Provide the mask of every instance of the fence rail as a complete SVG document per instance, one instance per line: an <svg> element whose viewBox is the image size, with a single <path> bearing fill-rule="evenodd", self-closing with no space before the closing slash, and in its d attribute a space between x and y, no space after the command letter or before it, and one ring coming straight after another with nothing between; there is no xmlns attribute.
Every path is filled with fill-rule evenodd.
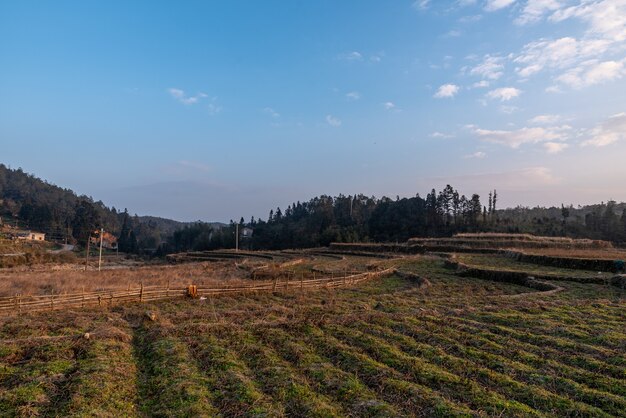
<svg viewBox="0 0 626 418"><path fill-rule="evenodd" d="M188 294L188 288L173 288L161 286L145 286L141 285L137 288L122 290L87 292L69 294L29 295L17 295L9 297L0 297L0 315L8 315L36 311L55 310L93 306L103 306L107 307L128 302L143 302L184 297ZM286 278L270 280L254 281L250 284L224 285L214 287L208 286L196 286L198 297L261 292L274 292L281 291L328 288L335 288L354 285L368 280L393 274L396 269L390 268L373 272L353 273L320 278L305 279L302 275L298 278L295 274Z"/></svg>

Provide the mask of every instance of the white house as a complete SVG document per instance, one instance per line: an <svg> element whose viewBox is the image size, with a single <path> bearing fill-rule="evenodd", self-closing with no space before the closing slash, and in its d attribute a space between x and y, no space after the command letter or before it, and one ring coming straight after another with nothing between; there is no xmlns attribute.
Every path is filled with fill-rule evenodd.
<svg viewBox="0 0 626 418"><path fill-rule="evenodd" d="M25 231L27 232L19 232L17 235L18 239L33 241L45 241L45 233L34 232L30 231Z"/></svg>

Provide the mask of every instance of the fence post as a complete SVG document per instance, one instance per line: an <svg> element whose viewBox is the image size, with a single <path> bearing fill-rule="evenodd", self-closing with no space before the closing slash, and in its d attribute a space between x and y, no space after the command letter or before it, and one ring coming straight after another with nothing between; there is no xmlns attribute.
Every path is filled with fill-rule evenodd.
<svg viewBox="0 0 626 418"><path fill-rule="evenodd" d="M277 282L278 278L277 275L274 279L273 286L273 292L277 291L276 290Z"/></svg>
<svg viewBox="0 0 626 418"><path fill-rule="evenodd" d="M140 302L143 302L143 282L141 282L140 285Z"/></svg>

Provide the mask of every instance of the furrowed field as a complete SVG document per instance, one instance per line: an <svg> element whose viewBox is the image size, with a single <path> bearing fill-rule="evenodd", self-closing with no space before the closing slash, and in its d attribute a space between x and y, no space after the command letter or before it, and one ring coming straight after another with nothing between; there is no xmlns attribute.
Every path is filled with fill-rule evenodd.
<svg viewBox="0 0 626 418"><path fill-rule="evenodd" d="M626 416L626 291L606 283L611 274L535 265L496 255L462 254L456 256L408 255L400 258L332 257L317 254L289 267L291 274L329 274L394 266L397 273L339 289L299 290L153 302L24 314L0 319L0 416L271 416L354 417L451 416L576 416L595 417ZM541 278L541 286L458 274L458 263L483 270L521 271ZM242 271L243 265L232 262L232 270ZM147 318L146 311L156 315L155 321Z"/></svg>

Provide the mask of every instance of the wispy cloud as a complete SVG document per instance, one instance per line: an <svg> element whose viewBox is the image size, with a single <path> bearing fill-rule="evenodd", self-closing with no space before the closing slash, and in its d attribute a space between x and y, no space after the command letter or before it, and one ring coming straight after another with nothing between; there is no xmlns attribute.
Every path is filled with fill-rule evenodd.
<svg viewBox="0 0 626 418"><path fill-rule="evenodd" d="M186 105L190 105L198 103L202 99L208 97L208 95L204 93L200 92L194 96L189 96L185 94L184 90L176 88L170 88L167 90L172 97L181 103Z"/></svg>
<svg viewBox="0 0 626 418"><path fill-rule="evenodd" d="M475 76L479 76L485 79L492 80L497 80L503 75L504 71L504 58L499 56L486 55L481 63L477 65L470 69L470 74Z"/></svg>
<svg viewBox="0 0 626 418"><path fill-rule="evenodd" d="M542 145L548 154L555 154L559 153L563 151L569 147L569 144L561 142L547 142Z"/></svg>
<svg viewBox="0 0 626 418"><path fill-rule="evenodd" d="M437 131L435 131L429 135L429 137L439 139L447 139L452 138L455 136L453 135L444 133Z"/></svg>
<svg viewBox="0 0 626 418"><path fill-rule="evenodd" d="M520 15L516 18L515 23L519 25L524 25L534 23L539 21L548 13L561 9L563 6L563 0L528 0L524 6Z"/></svg>
<svg viewBox="0 0 626 418"><path fill-rule="evenodd" d="M460 88L457 85L453 84L445 84L440 86L434 96L436 98L452 98L458 93Z"/></svg>
<svg viewBox="0 0 626 418"><path fill-rule="evenodd" d="M544 114L542 115L538 115L532 118L528 121L530 124L537 125L552 125L562 120L562 117L559 115L548 114Z"/></svg>
<svg viewBox="0 0 626 418"><path fill-rule="evenodd" d="M461 23L472 23L477 22L481 20L483 16L479 14L477 15L470 15L464 16L458 19L458 22Z"/></svg>
<svg viewBox="0 0 626 418"><path fill-rule="evenodd" d="M491 12L499 10L508 7L513 4L517 0L487 0L485 6L485 10Z"/></svg>
<svg viewBox="0 0 626 418"><path fill-rule="evenodd" d="M481 151L478 151L471 154L468 154L463 157L465 159L482 159L486 157L487 155L486 153Z"/></svg>
<svg viewBox="0 0 626 418"><path fill-rule="evenodd" d="M412 6L414 9L422 11L428 9L430 5L431 0L417 0L413 2Z"/></svg>
<svg viewBox="0 0 626 418"><path fill-rule="evenodd" d="M382 103L383 107L387 110L389 111L394 110L398 110L397 106L392 102L391 101L387 101L387 102Z"/></svg>
<svg viewBox="0 0 626 418"><path fill-rule="evenodd" d="M588 61L570 70L556 78L556 81L576 89L580 89L586 87L611 81L622 78L626 73L623 61L606 61L602 62L592 61Z"/></svg>
<svg viewBox="0 0 626 418"><path fill-rule="evenodd" d="M443 35L443 38L454 38L459 37L463 34L462 33L460 30L456 29L451 29L453 30L450 30Z"/></svg>
<svg viewBox="0 0 626 418"><path fill-rule="evenodd" d="M612 116L589 131L590 138L586 140L582 143L582 146L604 147L625 139L626 139L626 113L622 112Z"/></svg>
<svg viewBox="0 0 626 418"><path fill-rule="evenodd" d="M481 80L481 81L473 83L471 87L474 88L486 88L490 86L490 82L486 80Z"/></svg>
<svg viewBox="0 0 626 418"><path fill-rule="evenodd" d="M347 52L340 54L339 53L338 59L348 61L361 61L363 60L363 56L360 52L356 51L349 51L351 52Z"/></svg>
<svg viewBox="0 0 626 418"><path fill-rule="evenodd" d="M564 142L569 138L572 128L566 124L561 126L541 127L525 127L515 130L491 130L483 129L473 126L469 127L475 136L479 139L483 141L507 146L511 148L516 149L525 144L531 144Z"/></svg>
<svg viewBox="0 0 626 418"><path fill-rule="evenodd" d="M270 116L275 119L280 117L281 115L277 111L270 107L265 107L263 110L264 113Z"/></svg>
<svg viewBox="0 0 626 418"><path fill-rule="evenodd" d="M222 106L217 103L217 98L213 98L211 104L210 102L207 108L207 109L210 116L214 116L218 114L223 110Z"/></svg>
<svg viewBox="0 0 626 418"><path fill-rule="evenodd" d="M357 91L350 91L352 92L348 92L345 96L348 101L356 101L360 100L361 96L361 94Z"/></svg>
<svg viewBox="0 0 626 418"><path fill-rule="evenodd" d="M513 54L513 62L518 65L515 70L518 76L524 79L544 71L555 73L554 80L558 83L549 88L554 91L561 86L579 89L619 79L625 75L623 52L626 48L626 0L581 0L572 6L573 1L555 0L528 0L516 20L516 24L525 25L546 18L548 22L557 23L575 19L587 25L582 37L567 36L556 39L543 38L527 43L518 54Z"/></svg>
<svg viewBox="0 0 626 418"><path fill-rule="evenodd" d="M489 91L486 95L488 98L503 101L508 101L513 99L519 96L523 92L517 88L511 87L504 87Z"/></svg>
<svg viewBox="0 0 626 418"><path fill-rule="evenodd" d="M334 127L338 127L342 125L342 121L338 118L330 114L326 116L326 121L330 126Z"/></svg>

